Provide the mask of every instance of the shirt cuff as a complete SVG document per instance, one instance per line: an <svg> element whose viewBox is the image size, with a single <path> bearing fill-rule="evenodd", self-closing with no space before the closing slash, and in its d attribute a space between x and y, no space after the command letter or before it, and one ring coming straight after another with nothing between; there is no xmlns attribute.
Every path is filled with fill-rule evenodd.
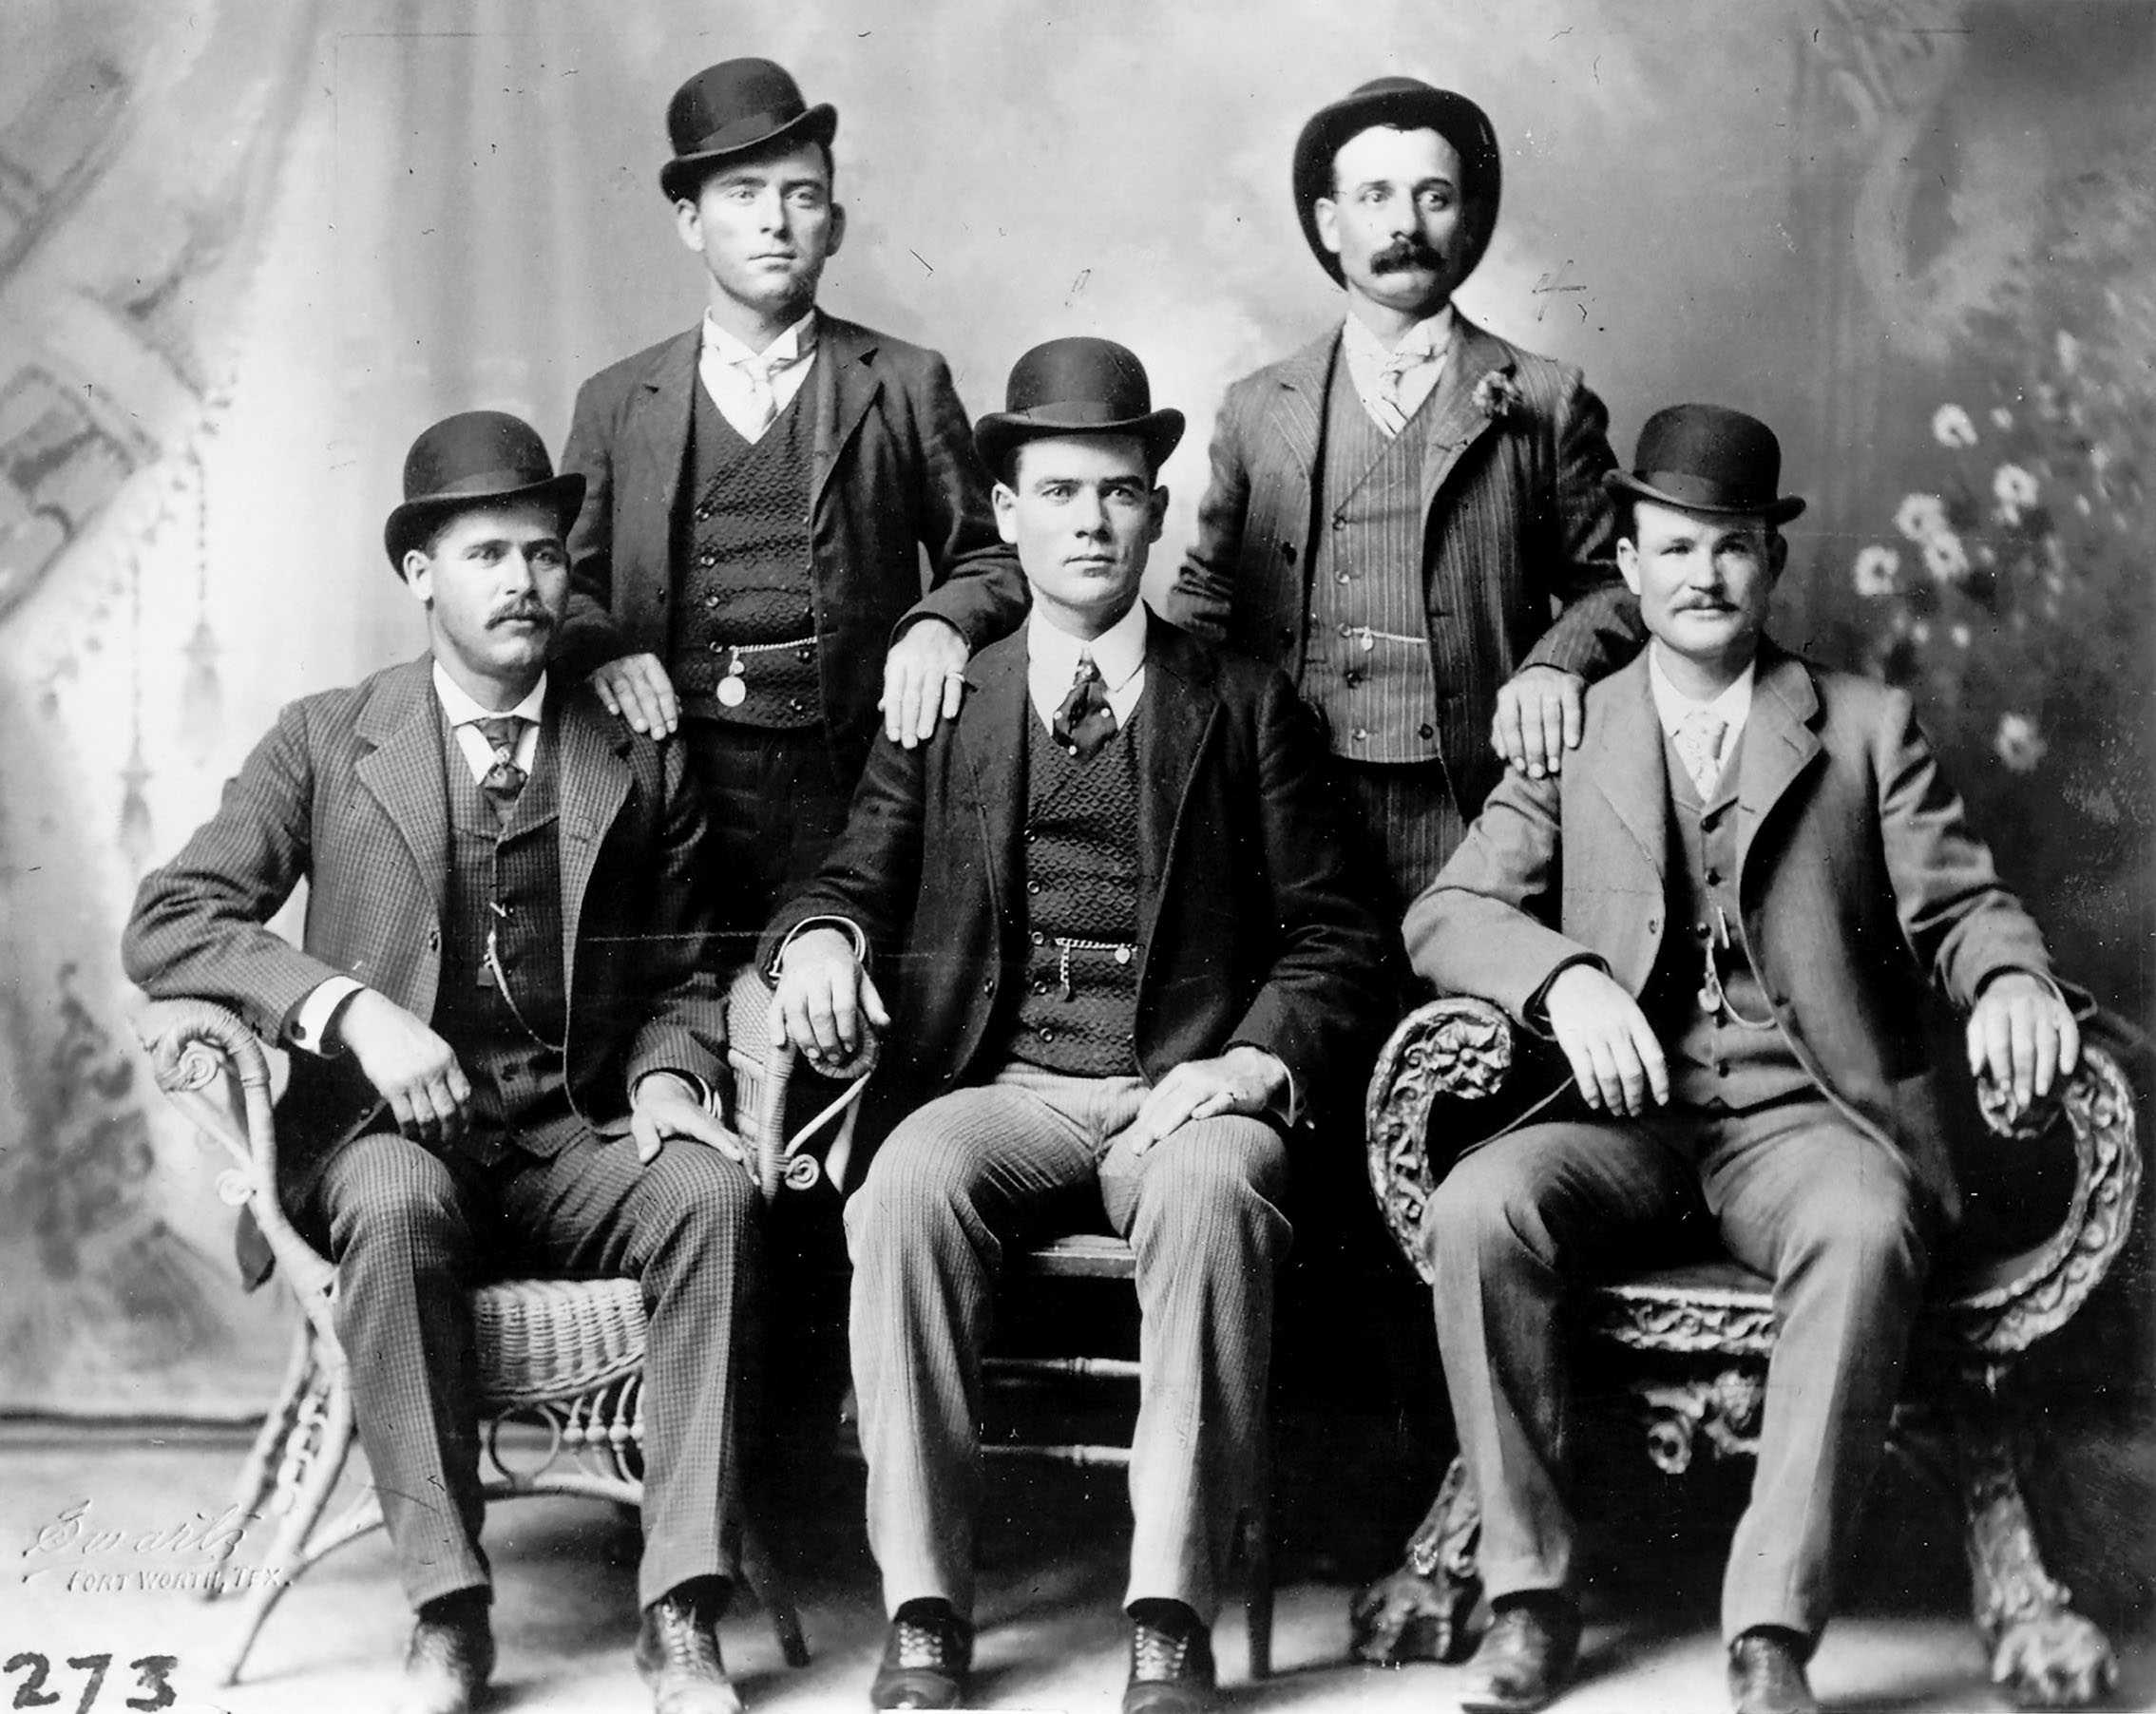
<svg viewBox="0 0 2156 1714"><path fill-rule="evenodd" d="M839 916L830 915L807 918L792 927L773 955L765 971L766 981L775 981L781 972L786 952L795 940L806 933L828 928L842 932L849 938L856 962L865 967L868 961L868 942L865 931L851 920Z"/></svg>
<svg viewBox="0 0 2156 1714"><path fill-rule="evenodd" d="M1564 972L1575 966L1587 965L1608 975L1610 969L1604 960L1592 953L1582 952L1568 957L1558 963L1522 1005L1519 1020L1522 1026L1546 1040L1553 1038L1547 1008L1547 999L1550 989Z"/></svg>
<svg viewBox="0 0 2156 1714"><path fill-rule="evenodd" d="M331 1057L342 1051L328 1041L329 1033L346 1002L365 986L350 977L338 976L327 979L309 993L295 1009L284 1031L290 1044L319 1057Z"/></svg>
<svg viewBox="0 0 2156 1714"><path fill-rule="evenodd" d="M696 1074L677 1069L668 1068L647 1072L639 1077L631 1094L632 1106L646 1084L654 1077L672 1078L683 1085L708 1116L718 1116L716 1094L706 1081Z"/></svg>

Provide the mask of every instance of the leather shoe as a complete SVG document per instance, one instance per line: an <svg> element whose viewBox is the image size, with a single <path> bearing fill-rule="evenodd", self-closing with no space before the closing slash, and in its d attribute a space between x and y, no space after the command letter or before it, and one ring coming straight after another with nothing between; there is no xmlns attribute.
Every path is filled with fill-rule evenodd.
<svg viewBox="0 0 2156 1714"><path fill-rule="evenodd" d="M1170 1614L1133 1619L1130 1674L1122 1703L1123 1714L1203 1714L1214 1706L1216 1681L1209 1629L1192 1611L1178 1605Z"/></svg>
<svg viewBox="0 0 2156 1714"><path fill-rule="evenodd" d="M1801 1641L1792 1634L1767 1628L1756 1628L1740 1635L1730 1647L1728 1671L1730 1696L1735 1714L1818 1714L1820 1705L1807 1684Z"/></svg>
<svg viewBox="0 0 2156 1714"><path fill-rule="evenodd" d="M655 1714L743 1714L743 1705L723 1666L715 1628L715 1604L700 1597L693 1585L683 1584L644 1609L635 1651L636 1667L653 1692Z"/></svg>
<svg viewBox="0 0 2156 1714"><path fill-rule="evenodd" d="M870 1705L877 1709L953 1709L964 1704L973 1646L973 1628L941 1601L918 1601L906 1603L890 1623L884 1657L870 1687Z"/></svg>
<svg viewBox="0 0 2156 1714"><path fill-rule="evenodd" d="M1555 1699L1569 1684L1577 1657L1582 1624L1576 1608L1568 1597L1552 1593L1509 1600L1498 1608L1466 1669L1468 1676L1459 1699L1463 1714L1533 1714Z"/></svg>
<svg viewBox="0 0 2156 1714"><path fill-rule="evenodd" d="M397 1714L468 1714L495 1666L495 1648L485 1600L450 1598L430 1604L420 1613L409 1645Z"/></svg>

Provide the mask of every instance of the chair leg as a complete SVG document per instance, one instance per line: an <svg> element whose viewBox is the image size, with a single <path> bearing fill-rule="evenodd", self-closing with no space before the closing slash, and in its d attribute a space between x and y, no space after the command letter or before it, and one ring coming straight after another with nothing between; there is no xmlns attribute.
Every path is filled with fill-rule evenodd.
<svg viewBox="0 0 2156 1714"><path fill-rule="evenodd" d="M1410 1660L1456 1661L1467 1655L1470 1640L1468 1621L1482 1592L1477 1558L1480 1523L1479 1503L1461 1461L1456 1457L1447 1471L1434 1504L1409 1541L1402 1567L1357 1593L1350 1605L1354 1657L1372 1664L1392 1665Z"/></svg>
<svg viewBox="0 0 2156 1714"><path fill-rule="evenodd" d="M294 1431L314 1368L313 1331L303 1318L295 1329L289 1359L277 1395L242 1465L232 1494L235 1514L244 1525L256 1521L276 1482L287 1441ZM219 1580L213 1579L201 1592L204 1602L214 1601L227 1591Z"/></svg>
<svg viewBox="0 0 2156 1714"><path fill-rule="evenodd" d="M751 1589L767 1612L787 1664L795 1668L808 1666L811 1658L789 1583L772 1556L759 1529L754 1524L743 1526L742 1570Z"/></svg>
<svg viewBox="0 0 2156 1714"><path fill-rule="evenodd" d="M270 1548L261 1581L252 1588L239 1613L237 1633L216 1668L216 1684L226 1686L236 1682L255 1641L275 1606L309 1562L305 1550L344 1469L355 1435L350 1390L340 1367L326 1363L311 1351L302 1394L294 1406L292 1427L277 1450L277 1486L288 1508Z"/></svg>
<svg viewBox="0 0 2156 1714"><path fill-rule="evenodd" d="M1244 1548L1247 1584L1245 1597L1250 1678L1253 1682L1262 1681L1271 1674L1274 1604L1270 1508L1269 1499L1262 1498L1247 1517Z"/></svg>
<svg viewBox="0 0 2156 1714"><path fill-rule="evenodd" d="M2019 1438L2015 1425L1996 1399L1983 1394L1960 1401L1956 1416L1956 1444L1975 1621L1992 1652L1992 1677L2022 1706L2085 1706L2109 1691L2116 1681L2116 1658L2104 1631L2070 1607L2070 1592L2048 1574L2019 1480Z"/></svg>

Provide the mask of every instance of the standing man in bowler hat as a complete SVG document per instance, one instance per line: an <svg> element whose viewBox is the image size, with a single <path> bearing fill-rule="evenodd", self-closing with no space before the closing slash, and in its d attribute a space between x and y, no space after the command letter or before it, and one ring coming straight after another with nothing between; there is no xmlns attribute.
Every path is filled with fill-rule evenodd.
<svg viewBox="0 0 2156 1714"><path fill-rule="evenodd" d="M709 290L700 325L604 369L580 390L563 462L591 487L570 544L573 581L561 657L638 731L658 736L682 729L712 810L718 861L738 885L722 906L728 930L753 934L778 901L813 872L838 828L879 722L896 742L918 744L955 711L969 653L1012 631L1025 613L1024 581L996 530L967 424L942 356L819 311L815 300L823 269L845 237L845 210L833 200L833 107L806 105L792 78L775 63L744 57L707 67L680 86L666 113L674 155L659 174L682 245L698 257ZM933 587L923 596L922 549Z"/></svg>
<svg viewBox="0 0 2156 1714"><path fill-rule="evenodd" d="M1468 98L1406 77L1369 82L1310 118L1294 145L1291 186L1305 236L1322 267L1346 293L1345 318L1301 351L1235 383L1217 419L1197 535L1165 610L1173 620L1283 666L1326 721L1335 771L1402 910L1451 853L1506 762L1536 774L1556 773L1578 736L1583 688L1637 651L1638 615L1611 564L1611 509L1598 479L1612 464L1603 406L1575 370L1509 345L1459 315L1451 298L1483 256L1498 213L1501 157L1486 115Z"/></svg>
<svg viewBox="0 0 2156 1714"><path fill-rule="evenodd" d="M554 473L537 432L506 413L474 410L433 425L413 443L385 537L390 562L427 618L428 654L287 707L229 785L217 814L141 889L122 949L128 976L155 998L206 997L238 1009L264 1037L293 1049L290 1083L277 1108L279 1196L295 1226L336 1265L335 1326L348 1362L359 1435L415 1624L400 1714L467 1714L493 1666L467 1291L484 1260L639 1279L649 1319L640 1627L635 1655L661 1714L738 1714L714 1632L738 1562L742 1320L755 1264L756 1190L725 1120L724 1012L709 949L716 872L702 846L706 820L679 743L630 732L584 687L545 667L568 595L567 538L586 488L582 476ZM265 926L302 879L310 889L300 946Z"/></svg>
<svg viewBox="0 0 2156 1714"><path fill-rule="evenodd" d="M1011 371L1006 408L976 427L1002 536L1017 547L1034 596L1027 626L970 662L962 710L921 748L876 744L847 830L815 881L779 912L764 943L779 1027L815 1063L830 1064L872 1030L885 1038L863 1133L886 1135L845 1215L854 1266L850 1339L868 1485L868 1527L892 1626L870 1696L875 1706L962 1706L972 1651L982 1345L1002 1255L1061 1231L1113 1229L1133 1245L1142 1315L1140 1400L1129 1476L1135 1528L1126 1607L1134 1625L1126 1714L1180 1714L1209 1705L1215 1686L1209 1628L1260 1470L1275 1269L1288 1250L1288 1141L1322 1095L1328 1068L1364 1046L1383 1019L1381 924L1353 888L1311 719L1278 671L1206 646L1148 613L1137 592L1169 498L1155 475L1184 429L1180 411L1152 409L1146 373L1133 352L1102 339L1063 338L1029 351Z"/></svg>
<svg viewBox="0 0 2156 1714"><path fill-rule="evenodd" d="M1588 692L1583 741L1559 776L1508 771L1460 849L1409 912L1404 932L1416 971L1444 989L1486 997L1562 1052L1573 1075L1525 1123L1465 1152L1431 1194L1425 1217L1440 1347L1465 1463L1482 1506L1479 1564L1495 1615L1474 1659L1463 1708L1515 1714L1545 1705L1571 1679L1581 1630L1561 1451L1569 1419L1560 1312L1568 1282L1721 1246L1773 1284L1776 1325L1755 1481L1728 1557L1721 1616L1738 1714L1798 1714L1817 1708L1805 1677L1884 1439L1928 1266L1959 1205L1945 1145L1942 1068L1928 1062L1925 1012L1937 994L1968 1013L1966 1059L2025 1105L2074 1066L2079 1038L2035 924L2001 884L1898 689L1810 666L1763 635L1800 499L1779 495L1780 446L1765 424L1725 408L1689 404L1656 413L1642 430L1635 469L1607 479L1620 507L1618 562L1652 638L1644 655Z"/></svg>

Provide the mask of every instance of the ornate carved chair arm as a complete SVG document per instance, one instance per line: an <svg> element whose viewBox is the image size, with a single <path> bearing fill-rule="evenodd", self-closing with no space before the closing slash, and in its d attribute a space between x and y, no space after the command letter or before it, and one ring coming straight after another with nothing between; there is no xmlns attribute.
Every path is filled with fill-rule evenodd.
<svg viewBox="0 0 2156 1714"><path fill-rule="evenodd" d="M1368 1086L1365 1107L1366 1160L1372 1187L1397 1246L1426 1281L1430 1276L1419 1237L1424 1202L1452 1157L1434 1168L1429 1153L1430 1113L1438 1099L1482 1100L1496 1094L1504 1083L1514 1057L1513 1025L1502 1010L1486 1000L1451 996L1421 1004L1397 1026L1380 1054Z"/></svg>
<svg viewBox="0 0 2156 1714"><path fill-rule="evenodd" d="M277 1151L266 1055L255 1034L233 1012L206 1000L155 1001L143 1011L139 1029L159 1087L189 1119L224 1149L235 1164L219 1177L219 1196L230 1205L249 1207L287 1282L311 1319L334 1344L327 1305L334 1280L334 1267L298 1234L285 1215L277 1192Z"/></svg>

